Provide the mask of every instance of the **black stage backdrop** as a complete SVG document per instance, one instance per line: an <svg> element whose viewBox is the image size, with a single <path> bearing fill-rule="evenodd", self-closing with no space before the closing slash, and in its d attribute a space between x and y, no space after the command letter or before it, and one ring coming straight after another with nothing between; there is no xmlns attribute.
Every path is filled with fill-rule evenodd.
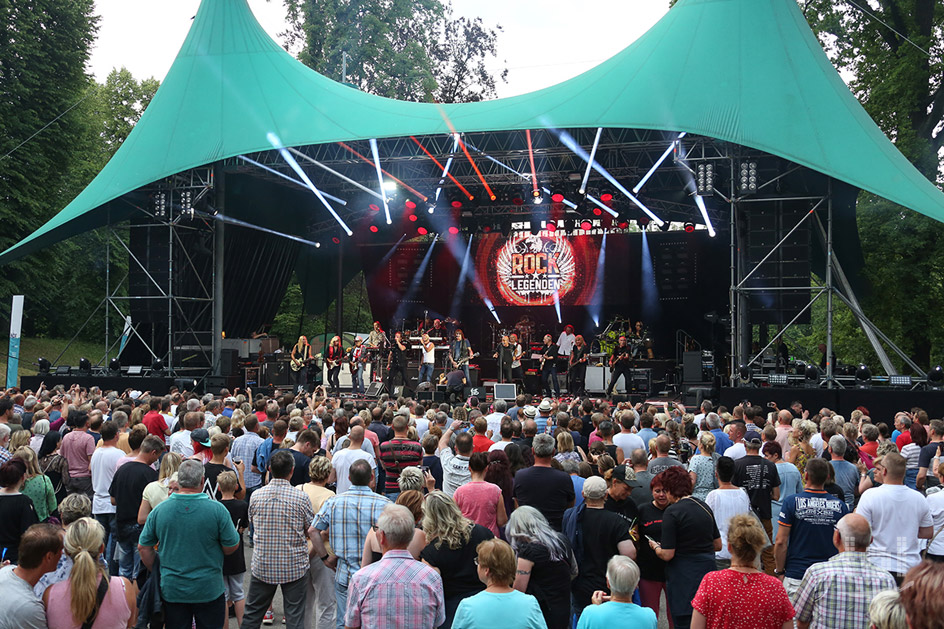
<svg viewBox="0 0 944 629"><path fill-rule="evenodd" d="M646 234L612 234L603 235L564 235L560 232L492 234L461 235L439 237L436 241L376 245L360 242L360 258L367 277L372 312L385 326L415 328L422 317L459 320L475 346L489 348L495 329L510 329L527 317L533 321L536 339L547 332L556 336L567 322L590 341L615 316L644 321L651 334L657 357L674 357L676 330L685 330L707 347L724 339L725 330L705 320L705 313L727 314L730 249L725 239L711 238L701 230L694 233L653 231Z"/></svg>

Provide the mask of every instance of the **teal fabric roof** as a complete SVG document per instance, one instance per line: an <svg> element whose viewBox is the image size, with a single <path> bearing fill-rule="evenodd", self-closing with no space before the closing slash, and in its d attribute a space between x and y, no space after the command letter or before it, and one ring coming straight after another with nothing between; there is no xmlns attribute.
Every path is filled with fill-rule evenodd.
<svg viewBox="0 0 944 629"><path fill-rule="evenodd" d="M244 0L203 0L187 39L151 104L122 146L87 188L51 220L0 256L0 264L105 222L102 206L124 194L169 175L240 154L272 149L266 135L273 131L286 146L449 132L444 114L459 131L495 131L558 127L610 127L684 131L724 140L774 154L869 191L938 220L944 220L944 194L912 166L878 128L838 76L793 0L682 0L637 41L606 62L562 84L516 97L470 104L438 105L396 101L367 94L323 77L295 60L264 32Z"/></svg>

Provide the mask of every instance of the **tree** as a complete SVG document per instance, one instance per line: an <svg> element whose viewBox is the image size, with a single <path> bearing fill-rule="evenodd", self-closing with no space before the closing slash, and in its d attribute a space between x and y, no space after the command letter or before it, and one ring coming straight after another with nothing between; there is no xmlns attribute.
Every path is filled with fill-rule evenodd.
<svg viewBox="0 0 944 629"><path fill-rule="evenodd" d="M436 63L434 70L437 81L436 100L443 103L474 102L496 97L496 78L488 68L486 63L488 59L497 56L497 33L501 31L501 26L497 26L493 29L486 28L481 18L470 19L463 17L452 19L450 15L444 22L438 45L433 49L433 58ZM498 78L504 83L507 79L508 69L499 70Z"/></svg>
<svg viewBox="0 0 944 629"><path fill-rule="evenodd" d="M867 4L862 0L810 0L803 5L805 15L838 69L852 76L850 87L875 121L927 178L940 182L940 153L944 140L944 64L940 55L944 49L944 6L933 0L881 0ZM858 224L866 259L866 274L873 287L872 296L863 301L866 313L881 329L900 331L895 337L916 363L925 368L941 358L943 337L936 317L944 303L941 286L944 271L939 242L944 233L939 222L863 192L859 200Z"/></svg>

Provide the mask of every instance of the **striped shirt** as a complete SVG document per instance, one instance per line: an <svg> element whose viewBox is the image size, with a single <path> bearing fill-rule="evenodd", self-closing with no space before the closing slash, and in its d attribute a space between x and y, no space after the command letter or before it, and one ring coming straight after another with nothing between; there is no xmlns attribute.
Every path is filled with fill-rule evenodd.
<svg viewBox="0 0 944 629"><path fill-rule="evenodd" d="M313 519L312 526L319 531L330 530L332 548L339 559L335 577L338 584L346 586L351 575L359 569L364 545L370 529L376 522L384 508L391 503L386 497L375 493L367 486L353 485L345 492L327 500Z"/></svg>
<svg viewBox="0 0 944 629"><path fill-rule="evenodd" d="M377 562L357 571L350 579L345 625L349 627L379 627L405 629L437 627L445 622L445 609L442 579L434 569L416 560L405 550L390 550Z"/></svg>
<svg viewBox="0 0 944 629"><path fill-rule="evenodd" d="M404 438L396 437L380 445L380 459L386 474L385 492L399 492L398 480L400 474L404 468L412 466L422 466L424 452L421 443Z"/></svg>

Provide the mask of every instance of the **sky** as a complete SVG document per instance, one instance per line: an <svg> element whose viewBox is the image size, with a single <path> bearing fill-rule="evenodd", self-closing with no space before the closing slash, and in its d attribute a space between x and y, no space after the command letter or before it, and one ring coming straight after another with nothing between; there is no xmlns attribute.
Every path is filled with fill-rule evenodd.
<svg viewBox="0 0 944 629"><path fill-rule="evenodd" d="M513 96L549 86L577 75L611 57L634 41L668 11L668 0L496 0L452 0L455 16L480 17L490 26L500 25L503 29L498 38L498 63L509 69L508 82L497 87L499 97ZM112 69L124 66L139 80L150 76L163 80L184 40L199 5L199 0L96 0L96 13L100 18L98 38L92 52L90 70L99 82L103 82ZM284 4L279 0L248 0L250 7L265 30L281 44L279 33L286 29Z"/></svg>

